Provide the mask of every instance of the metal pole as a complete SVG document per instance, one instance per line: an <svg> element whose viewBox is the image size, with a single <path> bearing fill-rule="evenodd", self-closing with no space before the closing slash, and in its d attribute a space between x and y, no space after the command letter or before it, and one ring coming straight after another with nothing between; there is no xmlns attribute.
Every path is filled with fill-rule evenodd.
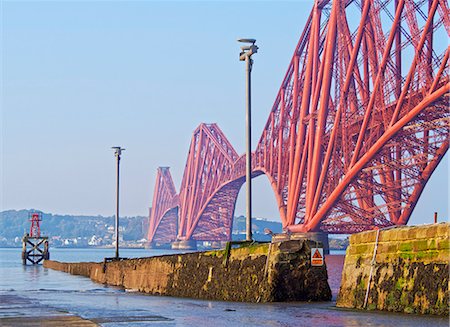
<svg viewBox="0 0 450 327"><path fill-rule="evenodd" d="M115 228L115 238L116 242L115 247L115 258L118 259L119 257L119 176L120 156L120 151L119 149L116 153L117 161L117 170L116 191L116 207Z"/></svg>
<svg viewBox="0 0 450 327"><path fill-rule="evenodd" d="M247 98L246 113L246 241L252 241L252 194L251 165L251 72L253 60L248 56L246 56L246 94Z"/></svg>

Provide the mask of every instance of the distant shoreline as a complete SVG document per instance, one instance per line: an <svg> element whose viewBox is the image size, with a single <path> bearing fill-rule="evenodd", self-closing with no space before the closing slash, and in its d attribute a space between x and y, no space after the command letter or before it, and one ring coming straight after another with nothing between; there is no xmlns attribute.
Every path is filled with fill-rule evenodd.
<svg viewBox="0 0 450 327"><path fill-rule="evenodd" d="M97 246L93 247L90 246L86 247L56 247L50 246L50 251L53 249L110 249L114 249L114 247ZM149 248L141 247L120 247L120 249L124 249L127 250L131 249L144 250L150 250ZM1 246L0 249L22 249L22 247L20 246ZM334 248L330 247L330 250L337 251L346 251L346 249L338 248ZM163 249L166 250L172 250L169 248L167 249ZM153 250L159 250L157 249L150 249ZM177 251L179 250L174 250ZM201 251L203 250L198 250Z"/></svg>
<svg viewBox="0 0 450 327"><path fill-rule="evenodd" d="M64 247L50 246L50 249L114 249L114 247L100 246L87 246L81 247L83 246L75 247L66 246ZM0 249L6 249L11 248L18 249L22 249L22 247L20 246L1 246ZM144 247L122 247L121 245L120 249L147 249Z"/></svg>

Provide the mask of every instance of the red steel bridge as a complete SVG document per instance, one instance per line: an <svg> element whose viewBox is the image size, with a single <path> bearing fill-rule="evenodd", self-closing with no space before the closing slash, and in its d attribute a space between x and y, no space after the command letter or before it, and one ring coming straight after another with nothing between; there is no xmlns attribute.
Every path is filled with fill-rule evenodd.
<svg viewBox="0 0 450 327"><path fill-rule="evenodd" d="M277 201L283 229L293 232L307 232L350 233L381 227L406 224L427 182L449 147L450 114L449 109L449 53L450 18L447 0L316 0L296 48L260 139L252 156L252 176L267 175ZM167 167L158 168L148 232L149 241L167 243L177 240L230 240L236 198L245 178L245 155L239 156L216 124L201 124L193 133L181 186L178 194Z"/></svg>

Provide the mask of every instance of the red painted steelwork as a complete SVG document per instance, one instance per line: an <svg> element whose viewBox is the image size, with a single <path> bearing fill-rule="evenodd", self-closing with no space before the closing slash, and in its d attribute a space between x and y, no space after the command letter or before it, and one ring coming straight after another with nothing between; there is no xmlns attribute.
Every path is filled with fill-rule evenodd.
<svg viewBox="0 0 450 327"><path fill-rule="evenodd" d="M231 224L234 212L234 205L242 182L233 187L226 185L233 181L234 163L238 160L238 155L216 124L201 124L194 132L191 143L180 192L180 225L178 231L178 238L182 240L194 239L199 240L229 240L231 236Z"/></svg>
<svg viewBox="0 0 450 327"><path fill-rule="evenodd" d="M40 227L40 221L42 221L41 217L41 213L36 213L36 212L30 214L30 219L31 223L30 230L30 237L40 238L41 234Z"/></svg>
<svg viewBox="0 0 450 327"><path fill-rule="evenodd" d="M450 33L449 9L445 0L354 0L335 0L331 1L316 1L296 49L252 159L253 175L264 174L268 177L276 197L284 229L294 232L323 231L333 233L349 233L397 224L406 224L428 180L449 147L450 124L449 99L449 48L446 42ZM236 197L245 177L245 156L239 157L216 125L201 125L194 133L180 193L178 239L228 240Z"/></svg>
<svg viewBox="0 0 450 327"><path fill-rule="evenodd" d="M178 227L178 214L179 198L176 192L174 184L168 167L158 167L152 207L150 211L149 227L148 232L147 239L159 243L169 243L176 240L176 236Z"/></svg>

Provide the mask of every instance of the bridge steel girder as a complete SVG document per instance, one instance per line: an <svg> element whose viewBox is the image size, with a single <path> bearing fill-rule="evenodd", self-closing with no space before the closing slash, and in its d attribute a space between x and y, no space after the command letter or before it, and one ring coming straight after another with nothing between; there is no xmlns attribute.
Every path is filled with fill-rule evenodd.
<svg viewBox="0 0 450 327"><path fill-rule="evenodd" d="M338 0L328 1L316 1L296 48L260 139L252 156L253 175L266 174L275 193L284 229L293 232L323 231L333 233L350 233L387 226L406 224L428 180L448 149L450 132L449 90L449 47L444 40L450 36L450 13L445 0L414 1L410 0ZM245 175L245 156L239 157L216 124L201 124L193 135L180 193L178 239L206 239L209 220L212 235L226 235L234 212L234 203Z"/></svg>
<svg viewBox="0 0 450 327"><path fill-rule="evenodd" d="M223 193L222 204L215 202L216 214L209 213L207 220L203 215L207 205L211 200L211 196L219 190L221 185L231 180L235 163L239 156L223 133L216 124L201 124L193 133L180 191L180 223L178 231L178 240L190 240L197 226L201 220L202 232L195 237L204 240L228 240L231 236L231 222L238 190L228 189L227 193Z"/></svg>
<svg viewBox="0 0 450 327"><path fill-rule="evenodd" d="M316 2L294 54L257 148L254 154L277 183L281 198L285 199L286 215L281 217L284 228L293 232L324 231L335 233L349 233L397 224L406 224L425 184L448 148L449 120L448 99L449 95L448 48L441 40L449 37L448 12L445 1L385 1L369 0L361 2L336 0L326 4Z"/></svg>
<svg viewBox="0 0 450 327"><path fill-rule="evenodd" d="M179 199L170 172L169 167L158 167L157 174L151 210L150 209L149 226L147 236L148 242L170 243L176 240L176 238L178 227L178 215Z"/></svg>

